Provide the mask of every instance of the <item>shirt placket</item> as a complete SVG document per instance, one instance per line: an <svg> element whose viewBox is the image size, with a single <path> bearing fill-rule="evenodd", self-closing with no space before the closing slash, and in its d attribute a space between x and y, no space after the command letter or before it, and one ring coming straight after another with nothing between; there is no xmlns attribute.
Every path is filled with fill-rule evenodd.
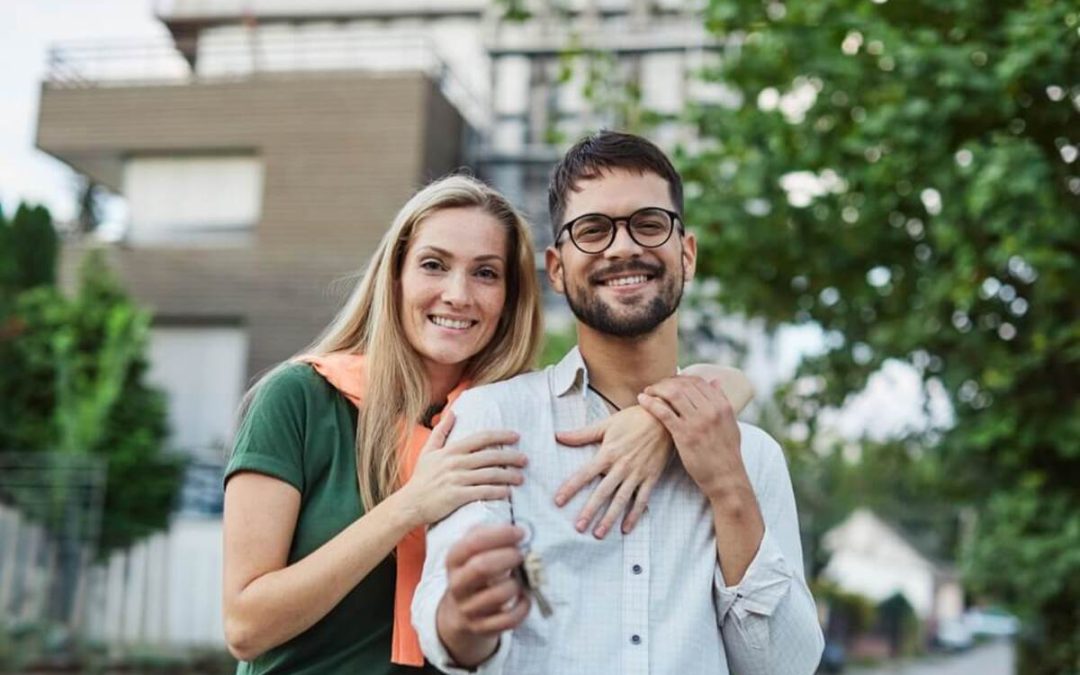
<svg viewBox="0 0 1080 675"><path fill-rule="evenodd" d="M632 532L623 536L622 611L622 638L624 642L622 673L646 675L649 671L649 653L652 647L648 621L649 583L651 573L650 548L650 519L646 512Z"/></svg>

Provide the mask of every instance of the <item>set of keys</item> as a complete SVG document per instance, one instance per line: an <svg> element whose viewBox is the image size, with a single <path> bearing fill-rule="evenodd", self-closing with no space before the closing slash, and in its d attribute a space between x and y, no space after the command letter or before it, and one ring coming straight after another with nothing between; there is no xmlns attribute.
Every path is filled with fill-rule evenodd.
<svg viewBox="0 0 1080 675"><path fill-rule="evenodd" d="M525 522L526 536L519 547L524 555L524 561L515 570L515 574L524 587L527 593L534 599L542 617L547 618L553 614L553 608L544 594L542 589L544 582L544 564L539 554L531 550L529 545L532 539L532 527Z"/></svg>

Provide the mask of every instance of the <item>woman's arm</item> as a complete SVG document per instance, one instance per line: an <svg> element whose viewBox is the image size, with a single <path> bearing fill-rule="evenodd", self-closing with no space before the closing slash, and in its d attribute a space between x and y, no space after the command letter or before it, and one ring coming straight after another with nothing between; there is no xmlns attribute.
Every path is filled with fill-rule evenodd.
<svg viewBox="0 0 1080 675"><path fill-rule="evenodd" d="M673 449L670 435L660 422L638 405L620 411L597 423L577 430L557 434L558 441L565 445L576 446L602 443L595 457L566 481L555 494L555 503L561 507L597 476L604 476L578 515L576 526L580 532L586 531L604 505L609 505L593 531L594 536L601 539L611 530L619 516L625 513L621 529L623 533L630 532L643 514L651 492L672 455ZM710 364L695 364L681 370L680 375L697 376L720 385L737 415L753 399L753 388L748 378L738 369Z"/></svg>
<svg viewBox="0 0 1080 675"><path fill-rule="evenodd" d="M415 527L437 521L461 505L476 500L505 498L510 485L521 483L525 456L517 451L493 449L489 447L515 443L518 435L511 432L484 432L443 447L455 416L449 410L434 430L411 478L403 487L303 559L286 564L300 508L301 494L286 482L256 472L238 472L228 482L225 490L223 611L228 649L239 660L250 660L302 633L323 618L394 549L400 539Z"/></svg>
<svg viewBox="0 0 1080 675"><path fill-rule="evenodd" d="M286 564L300 507L300 493L286 482L258 473L242 472L229 479L225 493L224 526L224 575L223 586L226 641L230 652L239 660L248 661L308 629L327 614L389 554L404 535L420 523L415 508L408 508L399 490L308 556L290 565Z"/></svg>

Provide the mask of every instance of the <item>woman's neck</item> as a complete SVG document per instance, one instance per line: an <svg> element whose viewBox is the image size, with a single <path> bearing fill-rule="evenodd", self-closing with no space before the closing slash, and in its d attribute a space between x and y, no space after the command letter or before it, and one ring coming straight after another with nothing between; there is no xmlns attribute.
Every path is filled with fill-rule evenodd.
<svg viewBox="0 0 1080 675"><path fill-rule="evenodd" d="M450 392L457 387L463 375L465 368L464 364L447 365L426 361L425 366L428 382L428 405L441 405L446 401Z"/></svg>

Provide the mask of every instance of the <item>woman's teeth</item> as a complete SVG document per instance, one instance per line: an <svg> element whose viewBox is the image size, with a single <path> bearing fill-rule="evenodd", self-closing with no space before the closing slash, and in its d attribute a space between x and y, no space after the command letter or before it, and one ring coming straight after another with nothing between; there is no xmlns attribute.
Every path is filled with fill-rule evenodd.
<svg viewBox="0 0 1080 675"><path fill-rule="evenodd" d="M472 325L472 321L462 320L457 320L435 316L429 317L433 323L442 327L457 329L464 329L468 328Z"/></svg>

